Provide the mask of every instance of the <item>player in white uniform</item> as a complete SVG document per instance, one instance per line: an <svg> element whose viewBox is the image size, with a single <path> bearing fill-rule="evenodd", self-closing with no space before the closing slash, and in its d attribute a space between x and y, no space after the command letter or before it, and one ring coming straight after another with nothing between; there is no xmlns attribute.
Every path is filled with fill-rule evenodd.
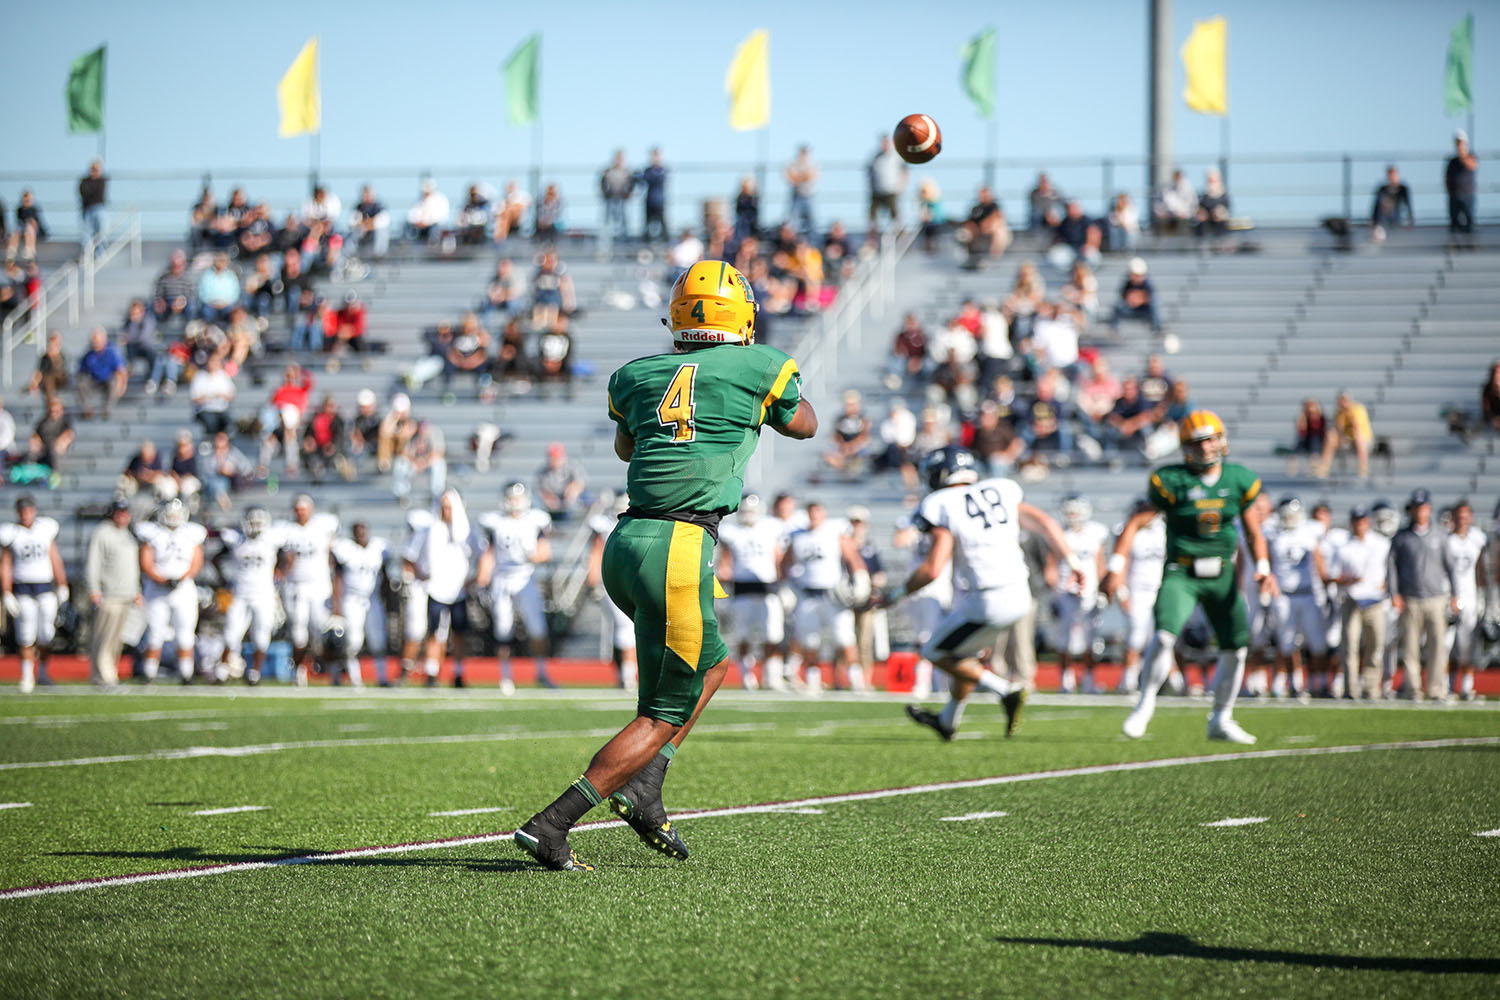
<svg viewBox="0 0 1500 1000"><path fill-rule="evenodd" d="M547 688L555 687L547 671L548 633L540 587L535 573L536 567L551 559L550 543L546 536L552 524L550 514L532 506L529 489L521 482L512 482L504 488L501 514L487 514L479 520L488 545L479 561L477 586L490 588L494 637L499 645L502 690L509 695L515 691L511 665L511 653L517 616L524 624L536 665L538 685Z"/></svg>
<svg viewBox="0 0 1500 1000"><path fill-rule="evenodd" d="M591 533L590 553L586 581L591 590L598 594L602 616L608 625L613 659L620 673L619 683L622 689L633 692L638 688L638 672L634 623L610 598L602 586L602 559L608 537L629 505L628 494L622 489L616 496L609 511L597 515L590 519L587 525Z"/></svg>
<svg viewBox="0 0 1500 1000"><path fill-rule="evenodd" d="M944 566L932 582L910 595L906 602L906 612L913 629L918 651L912 695L917 698L926 698L934 692L933 664L922 652L937 625L952 607L954 595L951 562ZM911 549L911 569L925 561L932 544L932 535L918 531L911 517L904 517L898 521L892 544L898 549Z"/></svg>
<svg viewBox="0 0 1500 1000"><path fill-rule="evenodd" d="M426 636L427 622L427 601L425 584L408 569L403 568L401 579L401 607L402 639L400 669L398 683L417 670L417 659ZM431 524L432 516L429 510L415 509L406 514L407 534L401 548L403 552L411 544L412 540Z"/></svg>
<svg viewBox="0 0 1500 1000"><path fill-rule="evenodd" d="M1080 689L1086 693L1097 693L1093 679L1094 657L1093 646L1098 616L1098 584L1104 573L1104 545L1109 537L1108 527L1092 518L1092 504L1080 494L1068 494L1061 503L1064 533L1069 548L1084 565L1083 581L1075 583L1070 574L1061 572L1056 553L1050 553L1044 573L1055 594L1057 607L1057 639L1063 693L1072 693ZM1083 683L1078 685L1074 668L1074 660L1081 661L1084 673Z"/></svg>
<svg viewBox="0 0 1500 1000"><path fill-rule="evenodd" d="M1004 632L1027 614L1031 601L1028 567L1020 543L1021 528L1041 534L1081 587L1085 568L1082 560L1070 550L1061 528L1043 511L1023 501L1020 484L1004 478L980 479L973 454L952 445L935 451L923 465L931 491L918 507L915 522L918 528L934 537L928 556L903 584L896 586L886 597L887 603L923 589L951 560L955 590L954 605L923 648L923 654L954 679L949 701L939 714L909 704L907 714L917 723L931 727L945 740L951 740L957 731L967 699L976 688L999 696L1007 715L1007 736L1014 731L1025 695L1024 684L1014 685L984 667L980 658L1001 639Z"/></svg>
<svg viewBox="0 0 1500 1000"><path fill-rule="evenodd" d="M221 565L221 573L231 584L231 600L225 615L223 660L215 671L220 680L244 676L251 685L257 684L261 677L267 652L276 623L278 608L275 574L282 538L272 526L270 515L264 507L256 506L247 510L241 527L224 529L219 536L223 549L219 559L229 561L227 569ZM246 671L241 649L248 631L254 651L251 667Z"/></svg>
<svg viewBox="0 0 1500 1000"><path fill-rule="evenodd" d="M759 661L765 686L773 690L785 690L784 661L778 650L785 638L785 610L777 593L778 565L787 541L781 521L763 514L761 498L754 493L743 497L737 512L720 524L718 576L731 582L731 598L728 604L729 633L736 642L736 665L746 690L754 690L757 686L753 663Z"/></svg>
<svg viewBox="0 0 1500 1000"><path fill-rule="evenodd" d="M1467 500L1460 500L1453 508L1453 530L1444 541L1444 559L1451 586L1450 618L1453 622L1449 629L1450 671L1456 680L1457 694L1468 701L1475 698L1474 680L1476 631L1482 614L1482 597L1487 591L1489 582L1485 566L1486 534L1474 524L1473 510Z"/></svg>
<svg viewBox="0 0 1500 1000"><path fill-rule="evenodd" d="M1393 683L1400 643L1399 613L1395 610L1394 601L1389 601L1386 606L1387 621L1384 639L1385 647L1382 656L1383 661L1380 697L1391 700L1395 695ZM1371 508L1372 522L1375 531L1387 539L1393 539L1401 526L1401 514L1385 499L1378 499Z"/></svg>
<svg viewBox="0 0 1500 1000"><path fill-rule="evenodd" d="M1320 548L1322 525L1308 521L1300 498L1285 495L1277 505L1277 520L1266 533L1270 565L1279 589L1270 606L1276 653L1276 671L1271 690L1273 697L1284 698L1293 692L1304 693L1315 687L1327 691L1327 651L1324 613L1318 599L1317 586L1329 573ZM1302 649L1305 645L1308 652L1309 675L1304 673Z"/></svg>
<svg viewBox="0 0 1500 1000"><path fill-rule="evenodd" d="M37 506L31 495L23 495L16 500L17 522L0 525L0 589L6 615L15 620L21 665L20 689L22 693L32 692L39 677L44 684L50 683L44 672L38 670L39 650L43 659L53 638L59 605L67 601L69 592L65 570L56 541L60 525L51 517L37 517Z"/></svg>
<svg viewBox="0 0 1500 1000"><path fill-rule="evenodd" d="M1314 589L1318 597L1325 625L1325 644L1328 651L1329 692L1333 698L1342 698L1345 691L1345 673L1338 658L1342 643L1342 594L1339 583L1330 576L1314 581ZM1350 539L1348 528L1334 526L1332 509L1326 501L1321 501L1313 507L1312 520L1321 531L1318 546L1325 568L1332 572L1336 553Z"/></svg>
<svg viewBox="0 0 1500 1000"><path fill-rule="evenodd" d="M410 540L403 553L403 570L424 583L426 592L427 621L423 670L428 688L437 686L443 652L446 645L453 658L453 687L465 687L462 662L464 638L468 631L467 597L469 581L484 543L470 521L461 497L456 489L449 487L435 500L432 520Z"/></svg>
<svg viewBox="0 0 1500 1000"><path fill-rule="evenodd" d="M828 519L823 504L811 501L807 506L808 527L792 532L780 561L780 574L798 589L793 622L793 655L787 673L794 684L799 667L805 670L805 690L814 695L823 689L821 659L830 643L833 647L834 677L836 682L840 667L852 672L859 671L853 611L836 603L834 592L843 579L846 565L857 580L862 573L864 592L868 593L868 576L845 521Z"/></svg>
<svg viewBox="0 0 1500 1000"><path fill-rule="evenodd" d="M381 584L391 552L390 544L382 538L372 538L366 523L357 521L351 528L352 538L337 538L330 547L334 570L332 605L334 613L344 618L347 638L347 661L344 667L350 682L355 688L363 685L359 654L367 649L375 659L376 676L380 686L388 686L386 667L387 642L386 609L381 594Z"/></svg>
<svg viewBox="0 0 1500 1000"><path fill-rule="evenodd" d="M322 634L328 619L332 594L331 545L339 530L338 518L332 514L316 513L314 500L309 494L302 494L294 499L292 520L279 522L275 530L281 541L285 574L282 600L289 624L293 658L296 663L296 685L305 687L314 656L314 639Z"/></svg>
<svg viewBox="0 0 1500 1000"><path fill-rule="evenodd" d="M180 499L173 498L161 503L154 521L138 523L135 530L140 543L140 563L147 620L146 655L142 669L148 682L156 677L162 649L169 634L173 637L177 652L177 670L183 683L190 682L194 674L194 652L199 609L195 577L203 565L206 528L189 520L186 507Z"/></svg>
<svg viewBox="0 0 1500 1000"><path fill-rule="evenodd" d="M1138 691L1143 652L1154 634L1154 603L1161 584L1166 554L1165 520L1158 516L1149 521L1136 532L1126 557L1125 586L1118 594L1128 622L1123 672L1119 690L1132 693ZM1131 515L1151 508L1149 501L1142 497L1137 501ZM1125 525L1121 524L1114 529L1113 536L1117 538Z"/></svg>

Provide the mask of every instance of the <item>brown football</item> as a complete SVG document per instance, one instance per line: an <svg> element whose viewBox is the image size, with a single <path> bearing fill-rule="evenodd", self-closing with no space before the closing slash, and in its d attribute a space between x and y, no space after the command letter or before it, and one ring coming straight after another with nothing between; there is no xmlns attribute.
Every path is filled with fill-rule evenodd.
<svg viewBox="0 0 1500 1000"><path fill-rule="evenodd" d="M893 143L898 154L907 162L915 164L925 163L937 156L941 149L941 133L935 121L926 114L912 114L902 118L893 131Z"/></svg>

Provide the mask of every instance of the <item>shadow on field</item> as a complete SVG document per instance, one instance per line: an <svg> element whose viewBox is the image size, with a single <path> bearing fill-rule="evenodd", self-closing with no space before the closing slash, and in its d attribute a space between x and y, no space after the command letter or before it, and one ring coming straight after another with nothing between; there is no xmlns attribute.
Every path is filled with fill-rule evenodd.
<svg viewBox="0 0 1500 1000"><path fill-rule="evenodd" d="M86 857L179 862L189 865L196 864L212 865L254 862L286 862L300 865L401 868L442 868L461 869L481 873L498 873L519 871L537 867L533 862L524 859L484 858L391 857L383 856L361 857L316 856L323 852L270 846L245 845L240 852L211 852L201 847L186 846L162 850L124 851L55 851L48 854L58 857Z"/></svg>
<svg viewBox="0 0 1500 1000"><path fill-rule="evenodd" d="M1337 969L1445 974L1454 973L1500 974L1500 958L1427 958L1388 956L1358 956L1278 950L1199 945L1186 935L1148 932L1133 940L1121 940L1030 937L1001 937L994 939L1000 943L1041 945L1093 949L1131 955L1148 955L1228 961L1253 961Z"/></svg>

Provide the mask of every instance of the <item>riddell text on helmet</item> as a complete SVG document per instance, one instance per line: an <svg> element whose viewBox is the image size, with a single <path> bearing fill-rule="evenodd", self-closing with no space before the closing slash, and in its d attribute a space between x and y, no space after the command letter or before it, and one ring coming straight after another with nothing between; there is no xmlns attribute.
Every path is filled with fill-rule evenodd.
<svg viewBox="0 0 1500 1000"><path fill-rule="evenodd" d="M674 338L681 342L727 342L740 339L738 335L725 331L699 330L683 330L676 333Z"/></svg>

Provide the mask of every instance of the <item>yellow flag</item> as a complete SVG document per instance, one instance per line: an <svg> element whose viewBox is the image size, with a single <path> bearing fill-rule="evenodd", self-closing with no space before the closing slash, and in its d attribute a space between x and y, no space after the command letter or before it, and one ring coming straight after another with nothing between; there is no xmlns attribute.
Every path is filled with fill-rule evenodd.
<svg viewBox="0 0 1500 1000"><path fill-rule="evenodd" d="M729 123L734 130L752 130L768 127L770 119L770 89L768 53L769 35L768 30L761 29L755 31L739 45L726 75L725 88L730 98Z"/></svg>
<svg viewBox="0 0 1500 1000"><path fill-rule="evenodd" d="M312 37L303 47L278 85L277 94L280 111L279 136L288 137L320 132L321 107L318 65L318 38Z"/></svg>
<svg viewBox="0 0 1500 1000"><path fill-rule="evenodd" d="M1183 97L1189 109L1205 114L1227 116L1227 20L1221 16L1207 21L1195 22L1193 30L1181 49L1186 79Z"/></svg>

